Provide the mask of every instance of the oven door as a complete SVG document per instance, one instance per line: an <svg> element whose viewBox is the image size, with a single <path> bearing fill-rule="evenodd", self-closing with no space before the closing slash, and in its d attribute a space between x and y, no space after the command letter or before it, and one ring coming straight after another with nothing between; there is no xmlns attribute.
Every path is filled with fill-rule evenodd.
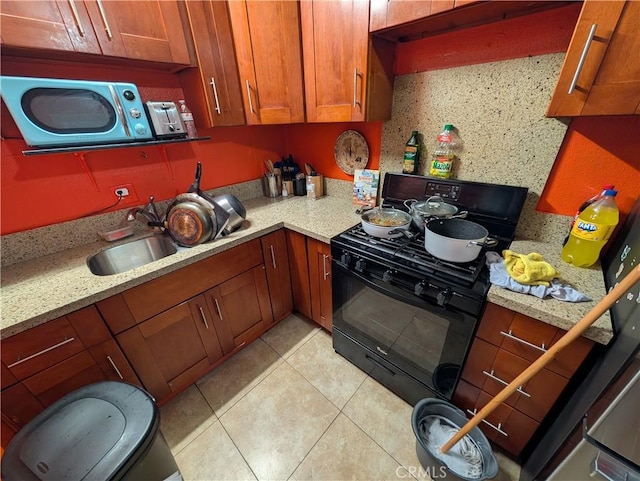
<svg viewBox="0 0 640 481"><path fill-rule="evenodd" d="M445 399L450 399L455 387L477 323L477 319L447 306L443 307L411 292L378 278L374 274L355 272L334 261L332 265L334 311L333 316L334 336L337 332L368 350L366 358L374 364L382 364L394 371L398 370ZM339 345L345 341L334 342L337 351L342 354ZM349 355L344 356L354 361Z"/></svg>

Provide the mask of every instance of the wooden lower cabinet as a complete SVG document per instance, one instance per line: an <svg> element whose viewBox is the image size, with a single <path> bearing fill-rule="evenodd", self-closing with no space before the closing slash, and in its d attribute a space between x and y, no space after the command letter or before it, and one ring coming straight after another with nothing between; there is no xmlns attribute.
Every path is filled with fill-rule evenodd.
<svg viewBox="0 0 640 481"><path fill-rule="evenodd" d="M273 324L274 318L269 300L269 291L264 266L258 266L204 293L218 337L222 350L225 355L250 342L259 336Z"/></svg>
<svg viewBox="0 0 640 481"><path fill-rule="evenodd" d="M211 368L209 367L223 356L222 350L216 334L213 318L208 308L205 296L199 295L192 299L166 311L116 336L118 342L126 354L146 389L158 400L162 399L194 382Z"/></svg>
<svg viewBox="0 0 640 481"><path fill-rule="evenodd" d="M312 319L330 332L332 329L332 297L331 254L330 245L312 238L307 238L310 285L312 312Z"/></svg>
<svg viewBox="0 0 640 481"><path fill-rule="evenodd" d="M305 235L290 230L286 230L286 238L289 255L290 275L293 298L293 309L309 318L312 318L312 308L309 275L309 266L307 252L307 239Z"/></svg>
<svg viewBox="0 0 640 481"><path fill-rule="evenodd" d="M268 281L269 294L271 299L274 321L280 321L291 313L293 307L293 303L291 285L291 279L289 269L289 257L286 237L284 229L282 229L262 237L261 242L264 259L264 264Z"/></svg>
<svg viewBox="0 0 640 481"><path fill-rule="evenodd" d="M563 330L535 319L494 304L489 303L481 320L462 372L461 379L454 394L453 402L467 412L468 416L480 409L514 379L526 369L547 349L565 334ZM515 456L519 456L522 451L555 404L594 345L592 341L580 337L560 352L555 358L506 400L480 427L490 439Z"/></svg>

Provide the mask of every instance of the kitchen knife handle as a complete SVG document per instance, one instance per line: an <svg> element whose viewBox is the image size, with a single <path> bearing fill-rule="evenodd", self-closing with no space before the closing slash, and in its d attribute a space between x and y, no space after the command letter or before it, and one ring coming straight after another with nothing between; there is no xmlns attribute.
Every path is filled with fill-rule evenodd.
<svg viewBox="0 0 640 481"><path fill-rule="evenodd" d="M124 379L120 371L112 359L111 356L107 355L106 357L108 361L111 365L114 370L121 380L125 380Z"/></svg>
<svg viewBox="0 0 640 481"><path fill-rule="evenodd" d="M212 86L215 102L215 109L216 111L220 116L221 112L218 96L217 90L214 77L211 77L211 81L210 83Z"/></svg>
<svg viewBox="0 0 640 481"><path fill-rule="evenodd" d="M198 307L200 311L203 322L207 330L209 330L209 326L208 323L204 310L201 306L198 306ZM216 302L217 304L217 301Z"/></svg>
<svg viewBox="0 0 640 481"><path fill-rule="evenodd" d="M276 263L274 251L273 245L270 245L270 250L272 262L273 268L275 269L277 268Z"/></svg>
<svg viewBox="0 0 640 481"><path fill-rule="evenodd" d="M595 35L598 24L592 24L591 28L586 40L572 80L568 90L569 95L573 93L576 87L578 79L582 70L591 44Z"/></svg>
<svg viewBox="0 0 640 481"><path fill-rule="evenodd" d="M253 108L251 96L251 91L249 83L249 79L245 81L246 84L247 94L249 105L251 115L255 113Z"/></svg>
<svg viewBox="0 0 640 481"><path fill-rule="evenodd" d="M68 2L72 11L73 16L77 26L80 36L84 37L85 35L85 31L80 20L80 18L74 0L68 0Z"/></svg>

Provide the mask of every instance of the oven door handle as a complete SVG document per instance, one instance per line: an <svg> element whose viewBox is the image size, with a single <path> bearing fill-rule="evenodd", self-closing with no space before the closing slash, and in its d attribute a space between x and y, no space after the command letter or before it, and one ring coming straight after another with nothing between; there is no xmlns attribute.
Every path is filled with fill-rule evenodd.
<svg viewBox="0 0 640 481"><path fill-rule="evenodd" d="M334 259L333 262L334 269L336 267L346 275L357 279L366 285L377 291L382 293L402 302L406 302L418 307L421 307L427 304L432 312L439 313L444 316L449 316L456 315L456 312L445 306L441 306L435 303L411 293L404 291L384 282L379 282L374 278L362 275L361 273L348 269ZM334 273L334 283L336 278Z"/></svg>

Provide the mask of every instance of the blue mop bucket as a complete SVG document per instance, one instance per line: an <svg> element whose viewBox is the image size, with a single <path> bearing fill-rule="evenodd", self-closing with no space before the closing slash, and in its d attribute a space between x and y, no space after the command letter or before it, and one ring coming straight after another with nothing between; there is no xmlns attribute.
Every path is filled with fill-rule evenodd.
<svg viewBox="0 0 640 481"><path fill-rule="evenodd" d="M448 402L435 398L424 398L415 405L412 414L412 426L416 439L416 453L422 466L432 478L437 479L475 481L494 478L498 473L498 463L493 453L489 442L484 434L476 425L465 437L470 437L477 449L477 453L481 459L481 467L477 466L476 472L470 478L468 473L462 473L460 469L449 465L439 459L433 454L450 436L441 443L430 443L428 426L436 419L460 429L468 420L463 411ZM448 453L456 449L455 445Z"/></svg>

